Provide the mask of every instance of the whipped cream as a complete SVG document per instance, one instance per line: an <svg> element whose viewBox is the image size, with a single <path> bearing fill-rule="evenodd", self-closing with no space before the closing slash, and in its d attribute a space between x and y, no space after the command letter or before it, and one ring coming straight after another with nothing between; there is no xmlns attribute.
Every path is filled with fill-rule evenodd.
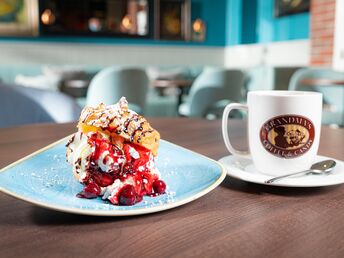
<svg viewBox="0 0 344 258"><path fill-rule="evenodd" d="M140 157L139 153L133 148L131 147L129 147L129 153L131 157L135 159L139 159Z"/></svg>
<svg viewBox="0 0 344 258"><path fill-rule="evenodd" d="M89 141L89 139L93 133L85 134L81 132L76 132L72 137L67 145L67 161L73 168L73 172L75 176L79 182L84 182L88 174L87 170L90 166L91 157L95 150L95 146ZM120 168L121 165L125 162L125 158L115 158L107 149L100 154L98 159L94 161L100 168L103 172L107 173ZM104 134L100 134L102 138L108 137Z"/></svg>
<svg viewBox="0 0 344 258"><path fill-rule="evenodd" d="M67 161L70 165L72 165L74 175L78 180L79 182L83 182L87 177L87 173L88 174L86 170L89 164L89 158L92 154L94 150L94 148L92 148L88 142L88 138L85 134L81 132L76 132L69 141L67 145L67 151L66 155Z"/></svg>

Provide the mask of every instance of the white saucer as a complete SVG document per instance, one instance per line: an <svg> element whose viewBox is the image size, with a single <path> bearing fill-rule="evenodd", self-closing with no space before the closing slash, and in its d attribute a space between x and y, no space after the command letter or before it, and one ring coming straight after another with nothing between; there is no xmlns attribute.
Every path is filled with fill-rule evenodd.
<svg viewBox="0 0 344 258"><path fill-rule="evenodd" d="M344 183L344 162L339 160L334 159L336 162L336 166L330 174L324 175L312 175L293 177L282 179L278 181L271 184L266 184L265 181L273 177L273 176L266 175L259 172L255 167L251 159L244 159L231 155L222 158L218 161L227 169L227 175L236 178L249 182L261 184L278 186L289 187L315 187L335 185ZM317 162L328 159L332 159L333 158L322 156L316 156L314 163Z"/></svg>

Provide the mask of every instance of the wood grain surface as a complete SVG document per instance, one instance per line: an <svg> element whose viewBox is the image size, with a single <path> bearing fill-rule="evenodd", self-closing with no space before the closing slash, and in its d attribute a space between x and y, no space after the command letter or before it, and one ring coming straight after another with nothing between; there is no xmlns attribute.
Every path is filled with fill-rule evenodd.
<svg viewBox="0 0 344 258"><path fill-rule="evenodd" d="M245 182L227 177L221 185L209 194L189 204L170 210L154 214L132 217L94 217L73 215L44 209L0 193L0 257L158 257L344 257L344 186L339 186L305 189L299 189L264 186ZM153 126L161 132L162 138L216 159L228 154L222 141L221 122L187 119L150 119ZM34 151L75 131L75 124L65 124L59 125L44 124L4 129L0 129L0 168ZM319 154L344 160L344 129L334 129L323 127ZM231 121L232 125L230 136L236 147L246 149L245 127L243 122Z"/></svg>

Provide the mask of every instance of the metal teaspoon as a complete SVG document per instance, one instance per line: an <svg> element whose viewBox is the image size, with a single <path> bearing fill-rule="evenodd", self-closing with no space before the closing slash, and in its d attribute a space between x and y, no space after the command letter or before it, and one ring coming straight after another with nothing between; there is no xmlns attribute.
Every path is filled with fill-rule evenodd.
<svg viewBox="0 0 344 258"><path fill-rule="evenodd" d="M318 162L312 165L310 169L308 170L297 172L289 174L276 177L265 181L265 183L269 184L282 179L288 177L292 176L305 174L306 175L311 174L315 174L319 175L322 174L326 174L332 171L332 169L336 166L336 162L333 160L323 160L325 161Z"/></svg>

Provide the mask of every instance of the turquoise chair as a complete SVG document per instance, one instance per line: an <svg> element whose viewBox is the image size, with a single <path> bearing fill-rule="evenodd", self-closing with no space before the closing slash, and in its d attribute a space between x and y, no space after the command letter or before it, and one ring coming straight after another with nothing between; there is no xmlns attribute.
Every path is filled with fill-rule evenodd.
<svg viewBox="0 0 344 258"><path fill-rule="evenodd" d="M7 127L27 124L47 122L54 122L61 123L77 121L81 113L81 109L72 98L60 92L53 91L6 84L0 84L0 127Z"/></svg>
<svg viewBox="0 0 344 258"><path fill-rule="evenodd" d="M196 79L191 87L188 98L187 98L186 102L180 105L179 110L180 115L190 117L205 117L209 114L214 114L217 118L217 114L221 113L226 105L231 102L239 102L243 101L245 76L243 72L239 70L229 70L217 68L208 68L203 71Z"/></svg>
<svg viewBox="0 0 344 258"><path fill-rule="evenodd" d="M116 103L122 96L126 97L130 108L138 113L142 114L145 106L149 83L149 80L144 70L137 68L126 68L110 67L102 70L92 79L87 92L86 105L95 106L101 103L108 105Z"/></svg>
<svg viewBox="0 0 344 258"><path fill-rule="evenodd" d="M289 85L289 90L315 91L323 93L323 109L322 124L334 124L340 126L344 126L344 85L330 85L332 84L325 85L322 83L318 85L313 85L311 86L302 84L302 81L306 79L314 79L333 80L337 80L344 81L344 72L337 72L330 69L318 68L302 68L295 72L291 78Z"/></svg>

